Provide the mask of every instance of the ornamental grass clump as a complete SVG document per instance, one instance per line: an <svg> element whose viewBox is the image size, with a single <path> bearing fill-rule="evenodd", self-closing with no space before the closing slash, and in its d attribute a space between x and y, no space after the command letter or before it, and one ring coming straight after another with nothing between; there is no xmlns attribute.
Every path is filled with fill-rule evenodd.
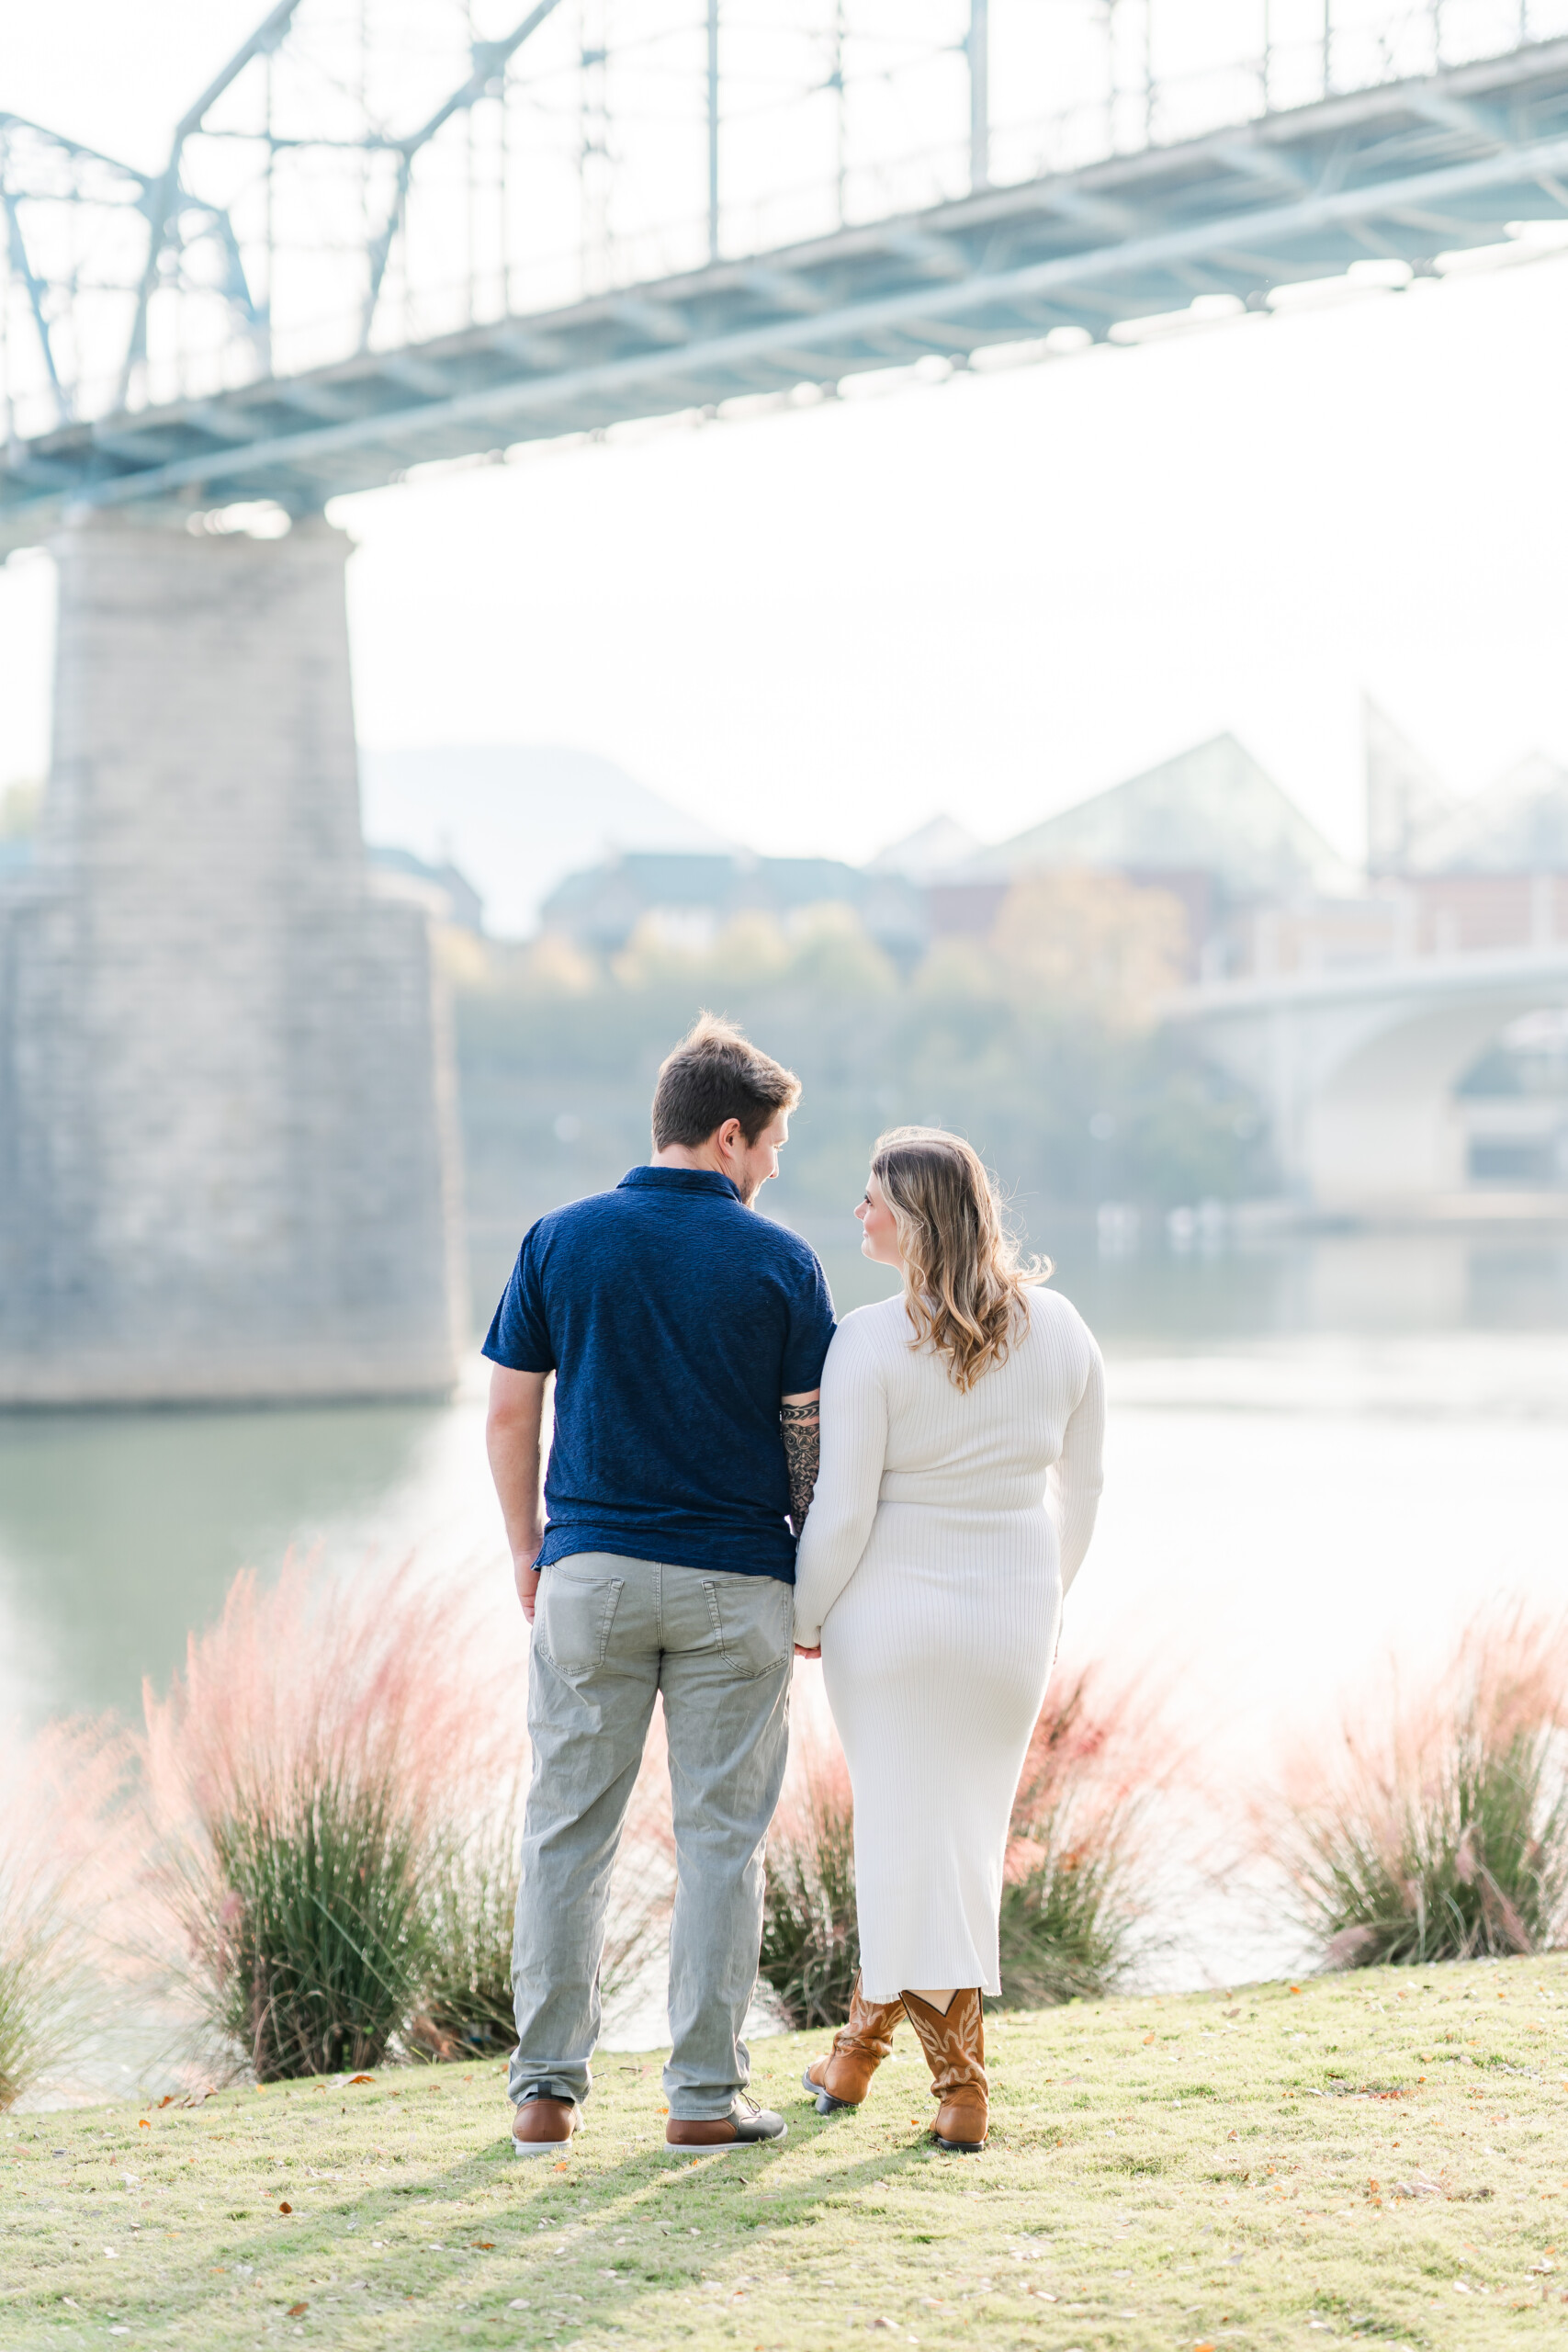
<svg viewBox="0 0 1568 2352"><path fill-rule="evenodd" d="M441 2060L512 2049L514 2042L513 1955L524 1788L514 1785L509 1802L467 1838L457 1841L431 1877L423 1922L424 1965L408 2039L420 2056Z"/></svg>
<svg viewBox="0 0 1568 2352"><path fill-rule="evenodd" d="M407 2041L418 2056L440 2059L511 2051L515 2043L513 1966L515 1910L528 1774L519 1768L493 1807L468 1835L457 1837L430 1876L423 1925L424 1976ZM630 1990L649 1962L668 1917L673 1888L673 1844L661 1709L656 1715L633 1793L612 1882L606 1933L599 1973L600 1998L609 2007Z"/></svg>
<svg viewBox="0 0 1568 2352"><path fill-rule="evenodd" d="M1292 1767L1281 1800L1259 1819L1265 1849L1289 1877L1300 1914L1329 1969L1543 1952L1568 1942L1568 1619L1531 1618L1517 1608L1478 1619L1466 1630L1447 1669L1427 1690L1410 1693L1394 1681L1382 1703L1345 1720L1330 1757L1303 1756Z"/></svg>
<svg viewBox="0 0 1568 2352"><path fill-rule="evenodd" d="M121 1836L130 1764L130 1750L123 1736L107 1724L69 1721L48 1727L5 1774L0 1808L0 2112L36 2089L51 2069L96 2037L110 2004L113 1958L100 1932L116 1891L115 1870L125 1850Z"/></svg>
<svg viewBox="0 0 1568 2352"><path fill-rule="evenodd" d="M1151 1902L1154 1815L1181 1763L1147 1695L1131 1684L1100 1694L1100 1670L1091 1666L1054 1679L1030 1744L1011 1815L999 1918L1000 2007L1037 2007L1104 1994L1124 1979L1144 1945L1143 1920ZM847 1767L835 1741L807 1741L770 1835L761 1973L784 2022L792 2028L840 2024L846 2016L860 1955L853 1869L853 1810Z"/></svg>
<svg viewBox="0 0 1568 2352"><path fill-rule="evenodd" d="M807 1739L799 1750L799 1762L770 1831L760 1973L785 2026L791 2030L840 2025L846 2017L860 1957L853 1868L853 1809L847 1766L835 1742Z"/></svg>
<svg viewBox="0 0 1568 2352"><path fill-rule="evenodd" d="M1150 1903L1152 1816L1175 1769L1170 1743L1159 1736L1155 1711L1131 1684L1100 1695L1100 1670L1091 1666L1054 1679L1030 1744L1013 1805L999 1918L1000 2007L1032 2008L1103 1996L1125 1979L1142 1947L1142 1922Z"/></svg>
<svg viewBox="0 0 1568 2352"><path fill-rule="evenodd" d="M404 1571L350 1582L292 1558L267 1592L248 1571L234 1580L219 1623L188 1640L186 1666L162 1701L145 1691L144 1778L151 1819L152 1890L186 1951L184 1987L228 2062L265 2081L374 2065L408 2025L432 1976L434 1890L460 1826L490 1804L514 1762L516 1739L446 1597Z"/></svg>

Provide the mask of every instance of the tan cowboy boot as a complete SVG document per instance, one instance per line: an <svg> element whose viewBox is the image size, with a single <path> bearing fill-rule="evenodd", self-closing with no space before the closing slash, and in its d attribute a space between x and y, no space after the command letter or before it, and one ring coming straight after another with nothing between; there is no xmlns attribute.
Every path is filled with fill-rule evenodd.
<svg viewBox="0 0 1568 2352"><path fill-rule="evenodd" d="M910 1991L901 1995L905 2013L919 2038L931 2071L933 2094L940 2103L932 2132L938 2145L952 2152L976 2153L984 2146L988 2124L987 2081L984 2066L984 2042L981 1996L977 1987L956 1990L945 2013L937 2011Z"/></svg>
<svg viewBox="0 0 1568 2352"><path fill-rule="evenodd" d="M858 2106L864 2097L875 2069L890 2053L894 2029L905 2013L901 2000L873 2004L863 1996L859 1972L852 1994L849 2021L836 2035L830 2052L811 2062L803 2076L804 2086L815 2098L818 2113L825 2115Z"/></svg>

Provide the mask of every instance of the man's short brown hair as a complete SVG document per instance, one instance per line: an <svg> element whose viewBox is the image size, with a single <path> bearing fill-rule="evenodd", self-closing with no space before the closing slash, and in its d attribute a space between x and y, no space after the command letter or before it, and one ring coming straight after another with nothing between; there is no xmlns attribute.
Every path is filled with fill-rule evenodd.
<svg viewBox="0 0 1568 2352"><path fill-rule="evenodd" d="M794 1108L802 1091L799 1079L751 1044L731 1022L705 1012L660 1067L652 1106L653 1142L656 1151L671 1146L699 1147L732 1117L739 1122L749 1146L753 1144L776 1114Z"/></svg>

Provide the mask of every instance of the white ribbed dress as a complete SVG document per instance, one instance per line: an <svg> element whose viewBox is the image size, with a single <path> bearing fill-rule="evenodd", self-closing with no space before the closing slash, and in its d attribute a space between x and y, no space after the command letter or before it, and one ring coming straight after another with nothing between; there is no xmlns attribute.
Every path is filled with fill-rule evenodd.
<svg viewBox="0 0 1568 2352"><path fill-rule="evenodd" d="M855 1866L864 1995L888 2001L906 1989L976 1986L998 1993L998 1924L1010 1808L1055 1651L1062 1600L1089 1545L1102 1479L1103 1374L1098 1347L1076 1310L1055 1292L1030 1289L1028 1329L967 1393L959 1392L929 1346L917 1351L902 1295L852 1313L838 1328L822 1376L820 1473L796 1557L795 1641L822 1648L827 1693L850 1768L855 1806Z"/></svg>

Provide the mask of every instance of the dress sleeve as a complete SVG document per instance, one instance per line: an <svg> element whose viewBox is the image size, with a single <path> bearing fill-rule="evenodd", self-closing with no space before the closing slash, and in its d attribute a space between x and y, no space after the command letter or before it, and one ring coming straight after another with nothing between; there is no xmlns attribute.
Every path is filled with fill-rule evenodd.
<svg viewBox="0 0 1568 2352"><path fill-rule="evenodd" d="M1048 1472L1048 1487L1058 1530L1061 1582L1064 1596L1069 1589L1089 1546L1103 1484L1102 1459L1105 1409L1103 1363L1097 1344L1085 1329L1089 1363L1080 1396L1066 1425L1060 1454Z"/></svg>
<svg viewBox="0 0 1568 2352"><path fill-rule="evenodd" d="M795 1593L795 1640L805 1648L819 1644L822 1624L857 1567L875 1517L885 1462L887 1433L886 1395L874 1353L852 1317L838 1329L822 1372L820 1462L815 1491L797 1551Z"/></svg>

